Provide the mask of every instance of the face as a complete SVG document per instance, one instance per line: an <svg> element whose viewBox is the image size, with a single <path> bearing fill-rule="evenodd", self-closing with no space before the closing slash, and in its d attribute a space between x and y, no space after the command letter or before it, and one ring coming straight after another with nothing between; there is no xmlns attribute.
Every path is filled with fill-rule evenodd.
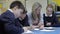
<svg viewBox="0 0 60 34"><path fill-rule="evenodd" d="M50 7L47 8L47 13L50 14L52 14L53 9Z"/></svg>
<svg viewBox="0 0 60 34"><path fill-rule="evenodd" d="M15 17L18 18L21 16L21 12L23 12L23 9L20 9L16 8L14 12L15 13Z"/></svg>
<svg viewBox="0 0 60 34"><path fill-rule="evenodd" d="M36 13L39 14L40 14L41 8L42 7L40 7L36 9Z"/></svg>
<svg viewBox="0 0 60 34"><path fill-rule="evenodd" d="M24 19L26 16L26 14L21 14L20 18Z"/></svg>

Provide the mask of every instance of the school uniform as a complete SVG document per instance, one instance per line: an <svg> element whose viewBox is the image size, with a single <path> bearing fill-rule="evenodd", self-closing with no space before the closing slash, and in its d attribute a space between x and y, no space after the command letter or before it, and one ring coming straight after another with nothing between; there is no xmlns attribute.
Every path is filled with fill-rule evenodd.
<svg viewBox="0 0 60 34"><path fill-rule="evenodd" d="M22 20L18 18L17 19L22 25L23 27L30 26L28 20L28 16L26 15L27 16L23 19Z"/></svg>
<svg viewBox="0 0 60 34"><path fill-rule="evenodd" d="M56 24L58 23L58 20L55 14L50 14L52 15L47 16L47 14L43 14L44 26L47 27L52 27L56 25L57 26ZM51 25L49 26L45 25L49 22L51 22Z"/></svg>
<svg viewBox="0 0 60 34"><path fill-rule="evenodd" d="M13 11L10 9L8 10L2 14L1 13L0 20L0 34L20 34L24 32L23 28L22 27L19 22L16 22L15 18L16 20L14 13L13 15Z"/></svg>

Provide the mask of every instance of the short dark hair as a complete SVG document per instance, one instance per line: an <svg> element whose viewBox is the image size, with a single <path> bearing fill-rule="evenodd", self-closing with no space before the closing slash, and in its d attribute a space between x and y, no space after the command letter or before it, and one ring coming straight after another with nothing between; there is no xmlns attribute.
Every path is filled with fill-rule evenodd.
<svg viewBox="0 0 60 34"><path fill-rule="evenodd" d="M19 8L24 9L24 8L23 4L19 1L15 1L11 3L10 8L11 9L15 7L16 5L18 8L19 10Z"/></svg>
<svg viewBox="0 0 60 34"><path fill-rule="evenodd" d="M25 8L23 4L19 1L15 1L11 3L10 8L11 9L17 6L18 9L23 9L24 12L25 10Z"/></svg>

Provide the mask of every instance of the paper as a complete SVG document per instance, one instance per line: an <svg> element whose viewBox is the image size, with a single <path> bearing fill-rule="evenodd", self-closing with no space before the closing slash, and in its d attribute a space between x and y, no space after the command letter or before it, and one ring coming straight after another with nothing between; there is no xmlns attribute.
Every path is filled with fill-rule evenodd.
<svg viewBox="0 0 60 34"><path fill-rule="evenodd" d="M41 30L39 31L44 31L49 32L54 31L56 30L47 30L43 29L45 30Z"/></svg>
<svg viewBox="0 0 60 34"><path fill-rule="evenodd" d="M37 28L33 29L36 30L40 30Z"/></svg>
<svg viewBox="0 0 60 34"><path fill-rule="evenodd" d="M26 30L28 31L23 33L34 33L32 31L28 30Z"/></svg>
<svg viewBox="0 0 60 34"><path fill-rule="evenodd" d="M45 27L45 29L53 29L53 27Z"/></svg>

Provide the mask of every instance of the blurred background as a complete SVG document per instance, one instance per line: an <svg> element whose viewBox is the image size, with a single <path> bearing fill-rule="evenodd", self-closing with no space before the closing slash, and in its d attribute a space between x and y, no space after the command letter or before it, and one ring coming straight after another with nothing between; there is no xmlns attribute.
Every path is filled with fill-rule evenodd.
<svg viewBox="0 0 60 34"><path fill-rule="evenodd" d="M21 1L25 7L29 14L30 11L31 13L32 8L32 4L33 6L34 2L39 2L42 6L41 14L42 12L42 14L46 12L46 7L48 4L52 4L54 6L54 10L56 14L56 15L58 18L60 22L60 0L19 0L17 1ZM0 14L4 13L9 7L12 2L17 0L0 0Z"/></svg>

